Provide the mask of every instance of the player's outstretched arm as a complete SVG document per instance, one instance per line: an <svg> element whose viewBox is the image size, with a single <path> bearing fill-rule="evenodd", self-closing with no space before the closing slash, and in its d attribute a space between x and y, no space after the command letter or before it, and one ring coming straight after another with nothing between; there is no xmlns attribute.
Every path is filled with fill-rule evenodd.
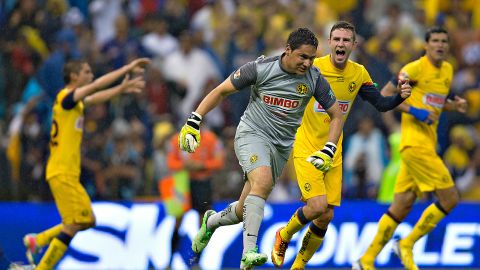
<svg viewBox="0 0 480 270"><path fill-rule="evenodd" d="M85 99L88 96L95 92L103 89L118 80L122 77L131 72L133 76L143 73L143 68L151 62L148 58L139 58L122 67L118 69L108 73L98 78L91 83L87 85L80 87L75 90L73 98L75 102Z"/></svg>
<svg viewBox="0 0 480 270"><path fill-rule="evenodd" d="M214 108L227 96L233 93L238 92L233 85L230 78L228 78L215 88L209 93L207 95L201 102L197 108L195 112L203 116L204 116Z"/></svg>
<svg viewBox="0 0 480 270"><path fill-rule="evenodd" d="M468 105L467 100L456 95L452 98L454 99L447 99L445 104L444 109L448 111L456 111L462 113L466 113L468 109Z"/></svg>
<svg viewBox="0 0 480 270"><path fill-rule="evenodd" d="M396 107L401 112L410 114L420 121L430 125L431 124L438 120L438 115L437 115L433 112L422 108L418 108L404 103L402 103ZM398 92L397 88L392 82L388 82L383 88L381 92L382 95L387 96L391 96Z"/></svg>
<svg viewBox="0 0 480 270"><path fill-rule="evenodd" d="M396 95L398 92L398 88L390 81L382 88L381 93L381 95L387 97ZM400 111L407 113L408 113L409 109L409 107L407 104L401 103L396 108Z"/></svg>
<svg viewBox="0 0 480 270"><path fill-rule="evenodd" d="M233 85L230 78L228 78L211 91L201 102L197 109L191 114L186 123L182 128L179 134L178 140L179 148L184 151L191 153L193 153L200 144L200 128L201 122L204 116L214 108L227 96L237 91Z"/></svg>
<svg viewBox="0 0 480 270"><path fill-rule="evenodd" d="M411 87L407 79L405 82L399 83L396 88L390 89L390 85L393 86L390 82L386 85L391 93L387 94L381 94L378 90L375 85L363 85L359 93L362 98L367 101L374 106L377 110L381 112L385 112L393 109L401 104L404 100L410 96L411 92Z"/></svg>
<svg viewBox="0 0 480 270"><path fill-rule="evenodd" d="M146 83L143 76L138 76L131 78L129 74L127 74L121 84L105 90L98 92L86 97L84 100L84 104L87 106L93 104L97 104L105 102L120 94L125 93L140 93L144 88Z"/></svg>

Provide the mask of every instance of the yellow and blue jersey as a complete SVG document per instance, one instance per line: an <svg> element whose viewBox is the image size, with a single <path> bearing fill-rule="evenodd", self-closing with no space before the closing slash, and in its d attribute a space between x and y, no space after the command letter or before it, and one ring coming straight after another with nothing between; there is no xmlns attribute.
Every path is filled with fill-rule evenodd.
<svg viewBox="0 0 480 270"><path fill-rule="evenodd" d="M368 89L377 91L368 72L363 65L354 62L349 60L344 70L337 69L331 62L330 54L316 59L313 65L320 69L322 75L327 79L344 115L344 119L346 119L358 93ZM297 131L294 152L295 156L307 156L323 147L327 140L329 129L330 117L322 107L315 99L311 99L306 108L301 125ZM338 147L334 157L335 163L341 162L342 143L343 133L338 143Z"/></svg>
<svg viewBox="0 0 480 270"><path fill-rule="evenodd" d="M402 68L399 74L399 80L409 79L412 86L411 96L405 101L408 105L427 110L432 111L438 115L442 112L450 87L453 76L453 68L450 63L443 61L441 67L435 67L425 55L419 59L409 63ZM436 150L437 138L437 132L438 120L429 125L418 120L412 115L407 113L402 113L401 129L402 133L400 149L412 146L416 146L432 150Z"/></svg>
<svg viewBox="0 0 480 270"><path fill-rule="evenodd" d="M80 150L83 132L84 112L84 105L82 101L76 102L73 108L66 108L64 100L73 90L64 87L57 95L53 107L53 116L50 137L50 154L46 170L46 180L50 179L55 176L61 174L65 174L80 177L81 154Z"/></svg>

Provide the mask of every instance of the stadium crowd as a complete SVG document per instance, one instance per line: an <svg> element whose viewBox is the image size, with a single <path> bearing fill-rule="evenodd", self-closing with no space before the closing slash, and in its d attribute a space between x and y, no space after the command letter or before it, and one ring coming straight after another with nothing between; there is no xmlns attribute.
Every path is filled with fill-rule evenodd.
<svg viewBox="0 0 480 270"><path fill-rule="evenodd" d="M147 87L141 95L118 97L109 103L92 106L85 110L84 135L81 180L93 200L125 200L158 198L157 182L171 174L166 161L171 147L170 138L181 126L206 93L240 66L262 55L275 55L283 50L287 34L297 27L306 26L315 31L320 41L318 55L327 54L326 42L331 24L340 19L352 22L357 28L359 43L352 58L366 67L380 89L405 64L422 55L424 32L431 25L442 25L450 32L451 62L455 69L452 92L469 100L468 114L444 113L439 126L439 152L450 169L464 200L480 200L480 6L473 0L355 0L333 1L254 0L248 1L222 0L91 0L5 0L0 3L0 160L0 200L44 201L52 199L45 178L52 105L55 94L63 87L62 65L70 59L84 58L90 63L95 74L103 74L118 68L138 57L151 57L152 63L146 74ZM390 162L395 162L395 136L398 132L398 118L385 119L366 103L357 98L345 127L344 176L344 197L376 199L379 194L394 192L383 185L389 176L386 169ZM239 196L243 183L241 170L233 150L233 138L236 126L248 102L250 92L246 90L228 97L223 104L210 113L203 122L222 139L225 152L224 166L214 177L214 200L230 200ZM290 164L269 199L277 201L296 201L300 196Z"/></svg>

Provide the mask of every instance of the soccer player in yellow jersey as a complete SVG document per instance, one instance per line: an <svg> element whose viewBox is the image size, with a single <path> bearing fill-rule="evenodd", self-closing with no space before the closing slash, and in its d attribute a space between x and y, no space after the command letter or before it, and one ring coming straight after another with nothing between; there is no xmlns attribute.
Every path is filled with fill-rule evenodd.
<svg viewBox="0 0 480 270"><path fill-rule="evenodd" d="M449 50L449 37L447 31L438 27L428 30L425 37L425 56L404 66L399 73L398 80L409 80L413 87L411 97L403 104L398 107L402 112L400 153L401 157L401 163L394 190L394 199L388 210L379 220L377 233L368 249L360 259L353 264L353 269L374 269L374 262L376 257L391 238L398 224L408 215L416 199L424 192L434 192L438 200L427 207L409 234L404 238L394 243L393 247L394 253L398 255L405 269L418 269L414 262L412 249L416 241L428 233L457 205L459 198L454 182L442 160L436 153L438 117L443 110L454 110L464 113L467 109L466 99L449 95L449 90L453 75L452 65L445 60ZM396 93L392 81L382 89L382 93L389 95Z"/></svg>
<svg viewBox="0 0 480 270"><path fill-rule="evenodd" d="M119 94L140 92L144 88L145 82L142 76L130 77L130 73L135 75L143 71L143 66L149 63L148 59L140 58L93 81L93 75L89 64L84 61L78 60L71 61L65 64L63 72L66 85L57 95L53 107L53 117L50 137L50 155L46 169L46 178L51 190L63 222L38 234L28 234L23 238L27 251L27 257L31 264L35 264L36 257L43 246L50 245L36 268L38 270L53 269L57 263L63 256L70 242L77 232L95 226L95 219L90 200L85 190L80 183L80 162L81 158L80 147L82 139L83 129L84 106L104 102ZM125 77L121 83L105 90L100 91L121 78Z"/></svg>
<svg viewBox="0 0 480 270"><path fill-rule="evenodd" d="M306 264L322 243L328 225L333 217L334 206L340 206L342 186L342 135L339 141L338 148L333 157L333 163L330 170L325 173L316 169L307 159L311 152L326 143L330 119L323 108L312 98L305 111L302 122L297 131L293 151L294 163L298 184L302 194L302 198L307 204L295 212L285 227L280 228L277 232L275 241L271 256L274 265L280 268L283 264L286 250L289 242L293 235L310 222L309 228L303 239L302 245L293 264L291 269L304 269ZM363 66L348 59L356 44L355 28L351 23L341 21L337 23L331 28L329 40L330 54L316 59L313 64L318 67L331 86L346 120L357 93L380 111L390 110L402 103L410 94L411 87L407 83L399 87L401 93L391 97L383 97L372 81L368 72Z"/></svg>

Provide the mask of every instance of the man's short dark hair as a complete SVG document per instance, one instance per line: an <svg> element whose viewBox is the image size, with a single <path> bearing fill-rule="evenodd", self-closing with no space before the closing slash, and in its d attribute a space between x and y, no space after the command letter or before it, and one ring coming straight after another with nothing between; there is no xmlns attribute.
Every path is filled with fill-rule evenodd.
<svg viewBox="0 0 480 270"><path fill-rule="evenodd" d="M357 40L356 39L356 33L355 26L349 22L345 21L340 21L336 23L335 23L332 27L330 31L330 36L329 36L331 39L332 32L337 29L344 29L351 30L353 34L353 41Z"/></svg>
<svg viewBox="0 0 480 270"><path fill-rule="evenodd" d="M70 82L70 74L73 73L78 73L81 71L83 64L88 63L84 60L70 60L64 65L63 72L63 77L65 84L71 83Z"/></svg>
<svg viewBox="0 0 480 270"><path fill-rule="evenodd" d="M430 39L432 34L437 33L443 33L447 35L448 37L448 31L444 28L439 26L435 26L427 30L427 32L425 34L425 40L427 43Z"/></svg>
<svg viewBox="0 0 480 270"><path fill-rule="evenodd" d="M313 32L311 31L307 28L298 28L298 29L290 33L289 37L288 38L287 43L290 47L292 51L298 48L303 45L311 45L315 47L316 49L318 46L318 40Z"/></svg>

